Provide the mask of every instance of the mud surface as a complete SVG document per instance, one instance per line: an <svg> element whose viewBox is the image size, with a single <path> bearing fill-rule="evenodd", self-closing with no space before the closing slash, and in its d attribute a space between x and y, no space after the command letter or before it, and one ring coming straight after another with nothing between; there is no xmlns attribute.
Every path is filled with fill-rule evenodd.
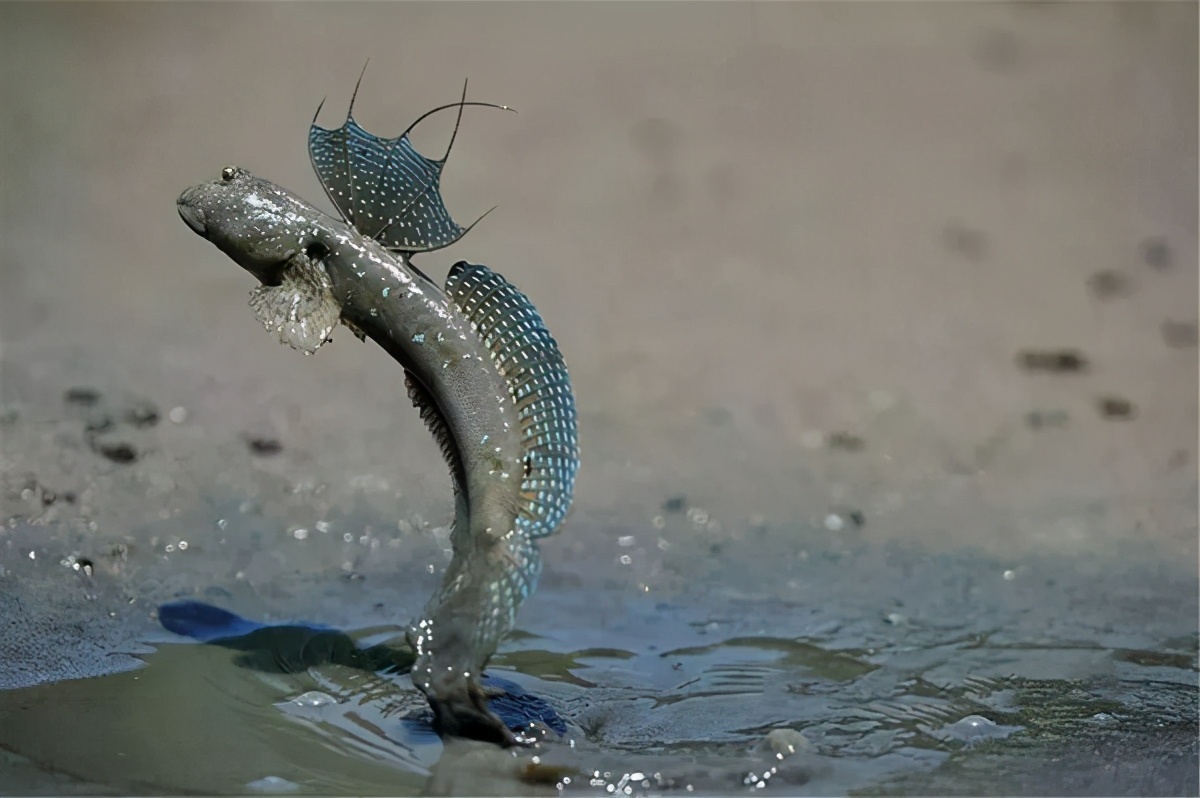
<svg viewBox="0 0 1200 798"><path fill-rule="evenodd" d="M647 791L962 794L1195 794L1197 790L1197 14L1190 4L462 4L442 5L9 5L0 7L0 56L6 87L0 273L0 792L15 794L291 791L346 794ZM315 358L302 358L263 334L246 303L252 279L178 221L177 193L234 162L325 205L306 158L304 132L322 96L325 122L338 121L365 57L371 58L355 115L369 131L397 134L424 109L455 99L466 76L472 98L511 104L518 115L469 111L444 178L446 202L461 221L500 206L460 244L417 261L435 279L458 258L491 264L531 295L566 354L579 400L584 461L574 515L545 549L546 574L493 667L556 704L575 743L547 746L539 763L471 745L446 747L411 723L423 709L406 681L326 665L288 676L242 668L226 649L181 643L157 626L154 607L178 597L198 598L259 620L302 619L337 626L370 643L393 638L433 589L446 562L449 478L387 355L342 330ZM419 128L417 147L440 154L452 119Z"/></svg>

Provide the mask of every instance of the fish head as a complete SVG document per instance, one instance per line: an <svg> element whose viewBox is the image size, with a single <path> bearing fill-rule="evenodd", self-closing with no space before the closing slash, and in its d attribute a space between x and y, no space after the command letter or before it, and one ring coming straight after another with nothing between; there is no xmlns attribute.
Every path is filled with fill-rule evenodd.
<svg viewBox="0 0 1200 798"><path fill-rule="evenodd" d="M177 209L184 222L195 232L208 240L266 285L278 285L285 267L297 254L320 246L320 221L325 215L288 191L239 167L229 166L223 169L219 179L187 188L177 200Z"/></svg>

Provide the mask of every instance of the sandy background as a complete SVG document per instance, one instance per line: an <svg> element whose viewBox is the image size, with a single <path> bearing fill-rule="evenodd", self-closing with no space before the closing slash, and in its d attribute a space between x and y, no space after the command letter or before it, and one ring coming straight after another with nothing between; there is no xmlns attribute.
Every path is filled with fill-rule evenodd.
<svg viewBox="0 0 1200 798"><path fill-rule="evenodd" d="M1041 552L1152 550L1173 561L1196 561L1197 13L1195 4L782 3L778 4L11 4L0 7L0 47L5 93L0 311L5 429L6 515L36 515L20 496L26 473L83 497L73 513L109 529L179 512L187 497L285 484L321 508L362 500L383 515L449 517L448 478L389 358L345 333L311 360L282 348L260 329L245 302L253 280L179 222L173 202L180 191L234 162L327 206L307 163L305 129L323 96L325 124L339 122L362 64L371 57L355 115L373 133L394 134L432 105L454 100L467 77L472 98L512 104L519 114L469 110L444 179L445 201L461 222L500 206L460 244L417 261L437 279L458 258L488 263L532 296L568 358L580 406L584 464L560 559L648 526L672 497L711 530L737 538L754 525L820 525L828 513L861 514L863 539L977 547L1019 558ZM80 385L188 411L184 424L163 423L134 442L159 465L112 488L123 466L37 430L71 416L62 394ZM1066 348L1087 357L1083 374L1030 374L1017 365L1020 351ZM443 150L451 113L424 124L414 139L430 155ZM278 440L281 456L256 458L243 442L247 434ZM1109 396L1132 403L1130 419L1104 418L1097 403Z"/></svg>

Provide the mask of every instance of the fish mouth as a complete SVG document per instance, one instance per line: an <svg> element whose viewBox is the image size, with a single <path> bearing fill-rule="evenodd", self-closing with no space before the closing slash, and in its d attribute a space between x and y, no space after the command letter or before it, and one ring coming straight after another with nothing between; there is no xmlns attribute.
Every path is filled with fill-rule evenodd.
<svg viewBox="0 0 1200 798"><path fill-rule="evenodd" d="M180 196L177 202L177 209L180 216L185 223L196 233L204 237L206 233L205 219L202 212L188 201L190 191Z"/></svg>

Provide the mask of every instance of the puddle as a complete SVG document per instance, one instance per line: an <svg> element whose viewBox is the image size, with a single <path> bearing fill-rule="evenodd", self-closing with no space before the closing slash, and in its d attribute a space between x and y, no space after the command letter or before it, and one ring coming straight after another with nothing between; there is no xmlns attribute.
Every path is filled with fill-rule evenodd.
<svg viewBox="0 0 1200 798"><path fill-rule="evenodd" d="M601 596L555 585L538 594L523 628L509 638L489 669L548 701L568 726L564 738L518 754L468 742L446 746L430 731L425 703L403 674L368 669L406 658L383 655L401 639L399 625L360 627L346 635L303 636L300 648L267 635L223 645L158 641L137 670L0 692L0 744L24 794L114 791L123 793L452 794L651 794L660 792L822 794L856 791L881 794L1134 793L1186 794L1196 788L1197 638L1193 633L1165 636L1156 647L1135 647L1137 630L1092 626L1087 613L1078 613L1069 643L1045 640L1046 618L1031 623L1000 602L976 601L972 616L939 626L926 622L915 605L901 624L876 615L855 618L837 599L840 576L858 571L883 593L912 586L888 560L865 549L824 570L830 605L800 609L782 601L736 600L679 591L669 602L640 597L615 580ZM1082 563L1080 585L1054 584L1060 598L1081 598L1089 568ZM956 575L934 556L913 569ZM987 571L992 563L967 557L956 570ZM590 646L594 633L626 648ZM598 622L619 604L620 623ZM1048 601L1044 586L1027 600ZM1105 644L1119 635L1126 645Z"/></svg>

